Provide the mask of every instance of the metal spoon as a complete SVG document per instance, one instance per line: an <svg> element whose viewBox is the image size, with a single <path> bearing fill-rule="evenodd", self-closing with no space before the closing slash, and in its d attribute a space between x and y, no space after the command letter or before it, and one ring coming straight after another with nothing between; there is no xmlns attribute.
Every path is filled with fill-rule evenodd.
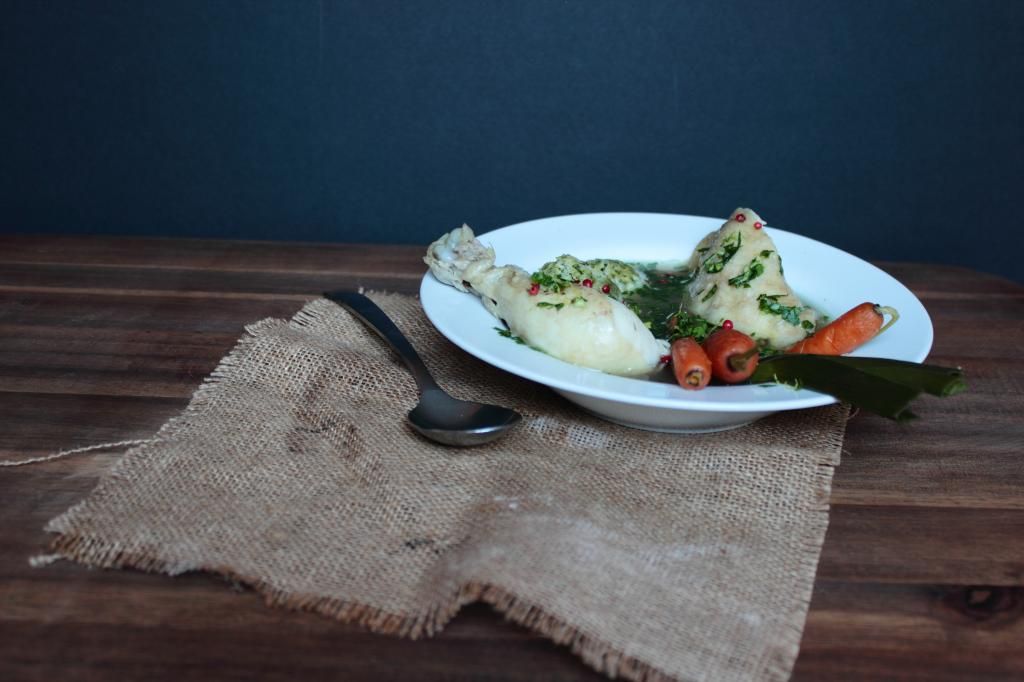
<svg viewBox="0 0 1024 682"><path fill-rule="evenodd" d="M437 384L409 341L386 314L369 298L359 293L350 291L324 292L325 297L349 310L388 343L405 363L417 381L420 391L420 403L407 415L411 425L425 437L445 445L468 446L482 444L496 439L521 420L521 415L514 410L494 405L459 400L452 397Z"/></svg>

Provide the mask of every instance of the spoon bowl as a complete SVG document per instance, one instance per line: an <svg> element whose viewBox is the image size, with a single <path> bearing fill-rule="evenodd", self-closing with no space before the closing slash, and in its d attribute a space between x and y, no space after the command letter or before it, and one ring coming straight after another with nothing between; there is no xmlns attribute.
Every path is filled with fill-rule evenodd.
<svg viewBox="0 0 1024 682"><path fill-rule="evenodd" d="M326 298L348 309L391 346L411 371L420 389L420 403L407 415L411 426L423 436L441 444L456 446L471 446L483 444L498 439L521 420L521 415L515 411L505 407L456 399L440 388L408 340L386 314L371 299L360 293L349 291L336 291L323 294Z"/></svg>
<svg viewBox="0 0 1024 682"><path fill-rule="evenodd" d="M407 414L412 427L426 437L440 443L457 446L470 446L490 442L502 436L510 428L521 420L521 415L513 410L495 405L458 400L443 392L428 391L423 393L419 404Z"/></svg>

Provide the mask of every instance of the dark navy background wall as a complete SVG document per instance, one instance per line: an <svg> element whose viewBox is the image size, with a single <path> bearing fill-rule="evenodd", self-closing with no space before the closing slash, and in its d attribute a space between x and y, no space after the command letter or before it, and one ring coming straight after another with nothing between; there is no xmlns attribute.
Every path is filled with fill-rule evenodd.
<svg viewBox="0 0 1024 682"><path fill-rule="evenodd" d="M722 216L738 205L750 205L774 224L834 243L863 257L959 263L1021 279L1018 199L1024 187L1024 3L1019 0L708 0L361 0L1 1L0 10L0 228L5 231L106 233L422 243L465 220L480 230L547 215L610 210L672 212Z"/></svg>

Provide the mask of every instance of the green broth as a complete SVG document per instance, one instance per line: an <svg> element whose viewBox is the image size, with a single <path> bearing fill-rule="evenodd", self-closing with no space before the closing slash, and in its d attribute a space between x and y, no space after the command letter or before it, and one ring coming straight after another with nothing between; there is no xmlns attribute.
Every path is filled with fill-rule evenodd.
<svg viewBox="0 0 1024 682"><path fill-rule="evenodd" d="M678 312L687 285L693 278L692 273L685 269L667 270L660 270L649 264L631 264L636 268L647 274L648 284L642 288L626 296L622 299L650 329L656 338L667 339L670 335L668 320Z"/></svg>

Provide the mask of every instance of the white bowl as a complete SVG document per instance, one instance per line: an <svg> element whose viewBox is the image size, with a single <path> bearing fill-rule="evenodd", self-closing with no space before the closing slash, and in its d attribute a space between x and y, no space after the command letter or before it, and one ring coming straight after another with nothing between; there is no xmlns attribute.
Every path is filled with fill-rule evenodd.
<svg viewBox="0 0 1024 682"><path fill-rule="evenodd" d="M428 271L420 286L422 309L437 329L460 348L488 363L516 375L548 386L579 406L609 421L640 429L675 432L706 432L738 427L775 412L821 406L836 402L830 395L778 385L711 386L701 391L687 391L671 383L620 377L569 364L500 336L494 329L502 324L487 312L477 297L438 282ZM547 261L567 252L582 259L604 257L637 262L687 260L700 239L721 226L725 219L665 214L635 213L594 213L539 219L502 228L477 236L496 250L496 264L516 264L531 272ZM848 253L803 236L766 226L785 264L785 278L802 300L834 318L862 302L871 301L898 309L901 319L884 333L850 355L855 355L923 362L931 347L934 331L924 306L908 289L882 270Z"/></svg>

